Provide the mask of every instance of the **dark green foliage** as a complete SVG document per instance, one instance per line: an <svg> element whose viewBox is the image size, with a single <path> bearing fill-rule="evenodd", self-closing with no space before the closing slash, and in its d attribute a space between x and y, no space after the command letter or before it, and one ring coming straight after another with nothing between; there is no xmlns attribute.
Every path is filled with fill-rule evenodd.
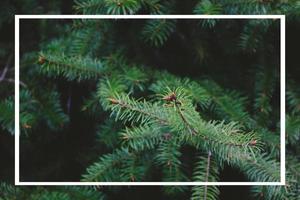
<svg viewBox="0 0 300 200"><path fill-rule="evenodd" d="M143 9L147 12L153 14L162 14L169 13L170 8L172 8L171 1L153 0L86 0L77 0L76 3L75 10L76 10L85 14L93 14L97 13L108 14L118 15L135 14L139 12L139 11Z"/></svg>
<svg viewBox="0 0 300 200"><path fill-rule="evenodd" d="M9 99L4 100L1 102L0 103L0 111L1 113L0 120L2 128L8 131L13 134L14 132L14 104L13 99L9 98Z"/></svg>
<svg viewBox="0 0 300 200"><path fill-rule="evenodd" d="M193 175L194 173L194 181L203 182L217 182L218 178L219 170L217 165L211 156L211 152L208 152L208 156L207 157L201 156L198 157L198 161L196 163L195 169ZM192 190L192 193L191 200L200 199L206 199L211 200L218 199L219 191L218 187L214 186L193 186L191 190Z"/></svg>
<svg viewBox="0 0 300 200"><path fill-rule="evenodd" d="M57 55L50 54L50 55L46 53L41 53L39 56L39 63L42 64L41 67L42 73L43 73L50 76L56 77L61 75L64 76L69 80L75 80L75 79L79 81L89 79L95 79L102 75L104 70L101 62L98 61L94 59L87 57L69 57L63 54Z"/></svg>
<svg viewBox="0 0 300 200"><path fill-rule="evenodd" d="M41 175L47 167L61 172L50 172L42 176L45 181L58 173L62 174L61 180L104 181L194 181L199 182L227 180L225 168L242 173L244 177L229 177L246 181L279 181L280 140L279 107L279 20L221 20L217 19L189 20L150 19L146 20L69 20L50 22L46 20L31 22L24 23L21 30L26 37L21 37L20 116L22 165L31 162L38 166L32 169L22 168L21 173L26 172L22 179L32 178L34 169L41 169ZM299 23L299 1L263 1L203 0L199 1L125 0L78 0L67 8L68 1L38 2L34 0L22 0L19 5L5 1L2 7L6 10L1 11L0 28L5 29L10 15L7 11L14 10L38 13L48 10L50 14L69 11L86 14L248 14L286 14L288 25ZM286 187L274 186L252 186L250 192L254 199L274 199L294 200L299 199L299 182L300 98L296 70L287 69L287 112L286 121L287 183ZM59 199L106 199L104 193L113 194L120 189L104 188L102 193L98 187L15 187L1 182L0 189L0 199ZM11 154L6 148L6 137L11 138L14 133L14 114L12 48L6 48L13 45L1 41L1 57L0 81L0 119L3 154ZM175 187L162 187L164 198L181 199L225 199L222 187L213 186ZM44 139L56 156L65 161L61 165L47 157L46 167L37 162L32 162L31 157L39 157L43 152ZM78 168L75 178L72 170Z"/></svg>
<svg viewBox="0 0 300 200"><path fill-rule="evenodd" d="M8 184L2 183L1 182L0 189L0 200L20 200L18 199L27 200L51 200L55 199L60 200L74 200L72 199L81 200L87 200L85 199L94 200L104 200L106 196L102 193L90 187L78 187L72 186L64 187L44 188L40 187L34 188L18 188Z"/></svg>
<svg viewBox="0 0 300 200"><path fill-rule="evenodd" d="M144 40L154 46L159 47L163 45L164 43L168 38L170 34L174 31L175 27L175 21L171 20L160 20L153 19L151 20L147 21L142 33L143 37Z"/></svg>
<svg viewBox="0 0 300 200"><path fill-rule="evenodd" d="M141 5L141 1L131 0L116 0L118 1L112 0L90 0L86 1L77 1L77 6L75 7L77 10L81 10L86 14L93 13L97 13L101 12L107 14L112 14L116 15L125 14L123 15L130 14L135 14L140 7Z"/></svg>

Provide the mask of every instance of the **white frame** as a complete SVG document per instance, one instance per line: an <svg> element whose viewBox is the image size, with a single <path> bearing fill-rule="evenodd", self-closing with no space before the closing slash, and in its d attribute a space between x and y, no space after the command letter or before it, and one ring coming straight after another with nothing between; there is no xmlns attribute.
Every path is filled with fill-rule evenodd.
<svg viewBox="0 0 300 200"><path fill-rule="evenodd" d="M286 88L285 79L285 15L15 15L15 92L15 185L220 185L285 185L286 178L285 177L286 172L285 167L285 86ZM19 109L20 100L19 102L19 56L19 25L20 19L280 19L280 46L281 50L280 55L280 104L280 122L281 126L280 131L280 182L20 182L19 175L20 171L19 148L20 144Z"/></svg>

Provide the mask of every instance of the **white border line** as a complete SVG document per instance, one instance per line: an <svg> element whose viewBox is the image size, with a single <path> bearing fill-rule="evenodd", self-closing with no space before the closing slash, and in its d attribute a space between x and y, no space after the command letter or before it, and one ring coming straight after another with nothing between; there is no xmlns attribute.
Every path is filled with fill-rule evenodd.
<svg viewBox="0 0 300 200"><path fill-rule="evenodd" d="M15 183L17 184L19 181L19 141L20 137L19 136L20 132L19 125L19 104L20 106L19 97L19 21L18 17L15 17Z"/></svg>
<svg viewBox="0 0 300 200"><path fill-rule="evenodd" d="M280 148L281 152L280 159L280 163L281 183L285 184L286 180L286 174L285 161L286 161L285 154L286 156L285 149L286 140L285 135L286 119L285 121L286 113L286 102L285 98L286 94L286 78L285 53L285 16L282 16L280 20L280 49L280 139Z"/></svg>
<svg viewBox="0 0 300 200"><path fill-rule="evenodd" d="M285 173L286 175L285 166L285 15L15 15L15 185L117 185L161 185L159 186L168 185L184 185L188 186L197 185L240 185L285 185ZM280 126L281 124L280 133L280 182L20 182L19 176L20 174L20 159L19 154L20 144L19 109L19 38L20 34L19 29L19 23L20 19L280 19L280 60L280 112Z"/></svg>

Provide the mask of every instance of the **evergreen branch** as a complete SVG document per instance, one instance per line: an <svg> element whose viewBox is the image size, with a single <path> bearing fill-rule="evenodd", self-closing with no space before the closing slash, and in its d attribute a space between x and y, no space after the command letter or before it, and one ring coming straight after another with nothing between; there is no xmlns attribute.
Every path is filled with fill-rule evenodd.
<svg viewBox="0 0 300 200"><path fill-rule="evenodd" d="M75 187L77 186L60 187L48 188L48 189L40 187L24 188L20 188L4 183L0 183L0 200L20 200L18 199L27 200L54 200L52 199L59 200L70 200L74 199L79 200L87 200L85 199L94 200L104 200L106 196L102 193L93 189L90 187Z"/></svg>
<svg viewBox="0 0 300 200"><path fill-rule="evenodd" d="M288 182L293 182L291 181L298 182L300 181L300 164L298 160L290 155L288 156L287 157L286 165L288 172L289 175L290 173L292 177L287 177L291 179L290 181L288 178Z"/></svg>
<svg viewBox="0 0 300 200"><path fill-rule="evenodd" d="M103 0L76 0L75 3L76 5L74 6L75 10L82 12L84 14L106 14L105 11L105 4Z"/></svg>
<svg viewBox="0 0 300 200"><path fill-rule="evenodd" d="M85 14L103 14L122 15L133 14L137 12L140 8L142 3L138 0L89 0L87 1L76 1L76 4L75 9L84 13Z"/></svg>
<svg viewBox="0 0 300 200"><path fill-rule="evenodd" d="M134 14L140 9L141 5L139 0L104 0L105 3L107 8L107 14L121 15Z"/></svg>
<svg viewBox="0 0 300 200"><path fill-rule="evenodd" d="M13 99L9 98L9 99L4 100L0 102L0 114L1 112L0 119L0 123L2 128L8 131L12 134L14 134L14 103Z"/></svg>
<svg viewBox="0 0 300 200"><path fill-rule="evenodd" d="M138 181L142 181L149 167L148 164L149 160L146 160L144 159L140 156L133 156L126 158L126 159L121 169L120 175L121 179L121 181L130 181L134 182ZM147 156L144 157L147 158Z"/></svg>
<svg viewBox="0 0 300 200"><path fill-rule="evenodd" d="M145 71L146 70L140 67L139 68L136 66L132 66L128 68L126 68L124 69L122 75L121 73L121 77L124 81L124 83L128 86L130 93L132 93L137 90L136 89L136 88L140 90L140 91L144 91L144 85L145 83L149 78L148 79L150 72L149 70L147 74Z"/></svg>
<svg viewBox="0 0 300 200"><path fill-rule="evenodd" d="M197 141L201 143L203 140L207 140L207 144L219 147L219 145L232 146L244 148L249 150L259 148L259 144L253 133L241 134L240 126L236 123L230 123L225 126L223 122L218 124L215 122L207 123L202 120L191 104L184 100L176 99L175 104L176 110L181 110L178 118L171 109L163 109L157 104L150 104L145 101L141 102L135 101L127 95L118 95L116 99L110 99L112 105L111 110L116 119L119 119L125 121L140 122L144 124L153 120L163 125L169 126L174 132L186 132L186 129L190 130L193 134L189 136L185 134L182 134L185 140L195 144L195 138L198 146ZM178 105L179 101L184 103L179 109ZM178 98L183 95L178 94Z"/></svg>
<svg viewBox="0 0 300 200"><path fill-rule="evenodd" d="M112 113L110 114L113 116L118 120L137 122L144 124L152 120L154 120L160 123L161 124L166 124L167 120L163 118L165 114L160 107L156 104L150 104L144 100L143 102L136 101L132 99L127 95L122 94L120 95L116 95L116 98L109 99L111 106Z"/></svg>
<svg viewBox="0 0 300 200"><path fill-rule="evenodd" d="M157 155L155 156L156 164L163 167L163 180L161 181L168 182L174 182L187 181L187 178L181 170L180 168L182 164L180 160L181 152L179 151L180 145L173 139L171 139L160 144L160 145L157 151Z"/></svg>
<svg viewBox="0 0 300 200"><path fill-rule="evenodd" d="M142 32L142 36L145 41L156 47L160 47L161 46L166 42L168 38L174 30L176 25L176 21L172 20L162 19L152 19L148 21L147 21L145 26Z"/></svg>
<svg viewBox="0 0 300 200"><path fill-rule="evenodd" d="M297 145L300 139L300 120L298 116L291 116L287 115L286 118L286 134L288 141L289 144L293 145Z"/></svg>
<svg viewBox="0 0 300 200"><path fill-rule="evenodd" d="M60 192L55 192L57 191L51 192L45 191L42 193L37 193L30 195L30 199L33 200L50 200L54 199L59 200L71 200L71 199L67 194Z"/></svg>
<svg viewBox="0 0 300 200"><path fill-rule="evenodd" d="M199 1L195 7L193 12L196 14L214 15L217 15L221 13L222 9L221 5L220 4L214 3L209 0L205 0L203 1Z"/></svg>
<svg viewBox="0 0 300 200"><path fill-rule="evenodd" d="M205 178L205 182L208 182L208 179L210 171L211 163L210 164L211 160L211 152L208 152L207 164ZM207 186L208 188L207 184L204 189L204 200L207 200Z"/></svg>
<svg viewBox="0 0 300 200"><path fill-rule="evenodd" d="M189 96L191 96L195 102L195 103L199 104L201 108L206 109L207 109L209 105L211 102L211 98L205 89L200 85L194 81L192 81L188 78L182 79L179 78L166 72L160 72L155 74L155 78L157 81L153 84L150 87L150 91L151 90L157 94L161 94L165 92L165 88L170 88L171 91L173 91L177 88L181 87L185 89L185 93Z"/></svg>
<svg viewBox="0 0 300 200"><path fill-rule="evenodd" d="M170 11L172 7L172 2L157 0L141 0L141 3L144 5L142 6L148 9L150 14L165 14L170 13Z"/></svg>
<svg viewBox="0 0 300 200"><path fill-rule="evenodd" d="M19 198L23 198L19 195L21 195L21 191L20 188L15 187L11 185L7 184L3 182L1 182L0 185L0 200L17 200Z"/></svg>
<svg viewBox="0 0 300 200"><path fill-rule="evenodd" d="M69 122L69 118L64 112L62 108L60 103L59 94L55 91L51 91L45 94L45 90L44 89L43 94L39 94L38 97L40 99L37 99L39 111L39 118L40 120L44 119L46 122L49 128L53 130L58 130L62 128L63 126Z"/></svg>
<svg viewBox="0 0 300 200"><path fill-rule="evenodd" d="M227 119L231 121L238 121L249 127L253 127L254 120L250 118L249 113L245 111L247 110L245 108L246 98L241 96L235 92L224 91L221 87L214 82L209 80L204 80L199 83L200 86L206 90L206 92L213 102L217 105L220 110L218 113L219 114Z"/></svg>
<svg viewBox="0 0 300 200"><path fill-rule="evenodd" d="M170 133L164 133L162 127L160 127L152 125L145 125L143 126L130 128L126 128L125 131L121 132L121 137L125 144L134 149L135 150L139 150L152 149L158 144L165 139L170 139L168 138L172 137Z"/></svg>
<svg viewBox="0 0 300 200"><path fill-rule="evenodd" d="M260 68L257 70L255 86L255 94L257 95L255 99L254 109L255 109L257 114L256 116L256 120L258 124L268 127L268 122L271 122L267 119L271 118L269 116L272 110L270 103L275 87L276 74L273 71L275 70L268 70L268 68L264 67L265 68ZM274 115L274 111L273 109L273 113Z"/></svg>
<svg viewBox="0 0 300 200"><path fill-rule="evenodd" d="M101 62L92 59L88 57L83 58L79 56L75 57L69 57L63 54L61 55L52 55L45 53L40 53L39 60L39 64L41 64L41 72L49 76L55 77L62 76L66 78L71 81L75 80L80 81L85 80L96 79L104 75L104 68Z"/></svg>
<svg viewBox="0 0 300 200"><path fill-rule="evenodd" d="M87 173L82 176L82 181L88 181L86 182L95 181L104 181L102 182L109 181L119 181L119 179L118 175L123 162L130 157L133 156L127 149L118 149L112 153L104 155L96 162L94 164L87 168L86 172Z"/></svg>
<svg viewBox="0 0 300 200"><path fill-rule="evenodd" d="M228 13L229 14L239 13L242 14L266 14L270 12L271 12L271 3L263 1L255 0L234 0L236 1L228 0L222 0L222 5L224 12Z"/></svg>
<svg viewBox="0 0 300 200"><path fill-rule="evenodd" d="M101 144L106 146L108 148L113 150L119 143L119 135L116 133L119 133L121 131L121 127L119 123L117 123L112 119L106 119L103 124L100 125L97 129L96 138L97 136L97 142L101 143Z"/></svg>
<svg viewBox="0 0 300 200"><path fill-rule="evenodd" d="M124 93L127 89L128 89L119 76L116 75L116 76L111 77L110 79L106 78L102 79L98 84L97 87L96 96L95 94L96 101L100 99L100 101L104 110L108 110L110 108L111 104L112 103L108 100L111 99L112 99L116 97L116 95Z"/></svg>
<svg viewBox="0 0 300 200"><path fill-rule="evenodd" d="M71 198L69 199L84 200L88 200L86 199L93 200L102 200L106 199L106 197L103 193L96 190L90 187L82 187L70 186L67 186L63 187L57 187L56 190L68 195Z"/></svg>
<svg viewBox="0 0 300 200"><path fill-rule="evenodd" d="M280 179L280 170L279 163L273 159L269 156L264 154L260 155L256 155L256 156L255 160L250 158L251 157L242 157L242 165L239 167L246 173L250 180L261 182L278 182Z"/></svg>
<svg viewBox="0 0 300 200"><path fill-rule="evenodd" d="M72 39L72 45L70 45L70 55L77 56L77 55L84 56L93 56L93 52L95 52L99 47L101 43L102 39L102 33L99 29L96 23L94 26L90 26L87 28L85 27L74 32L73 35L74 35Z"/></svg>
<svg viewBox="0 0 300 200"><path fill-rule="evenodd" d="M289 108L291 113L294 114L299 114L300 112L300 90L298 88L294 88L293 85L297 84L291 81L287 83L286 99L287 97L288 108Z"/></svg>
<svg viewBox="0 0 300 200"><path fill-rule="evenodd" d="M217 182L218 180L218 173L219 175L217 164L211 157L211 153L209 151L208 156L209 157L200 156L198 157L198 161L196 162L193 174L193 181L196 182ZM218 196L220 192L219 191L218 187L214 186L193 186L192 189L192 193L191 200L200 199L213 200L217 199Z"/></svg>

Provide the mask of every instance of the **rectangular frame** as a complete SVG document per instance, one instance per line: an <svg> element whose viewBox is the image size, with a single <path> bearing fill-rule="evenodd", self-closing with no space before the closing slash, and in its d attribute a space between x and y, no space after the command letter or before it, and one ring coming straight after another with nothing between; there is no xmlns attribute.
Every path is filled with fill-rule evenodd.
<svg viewBox="0 0 300 200"><path fill-rule="evenodd" d="M161 185L159 186L174 185L217 185L219 186L226 185L285 185L286 180L285 157L285 117L286 113L285 104L285 91L286 85L285 78L286 74L285 59L285 15L15 15L15 185ZM280 182L20 182L20 154L19 150L20 144L19 108L20 107L19 90L19 82L20 84L19 75L19 41L20 32L19 25L20 19L280 19Z"/></svg>

